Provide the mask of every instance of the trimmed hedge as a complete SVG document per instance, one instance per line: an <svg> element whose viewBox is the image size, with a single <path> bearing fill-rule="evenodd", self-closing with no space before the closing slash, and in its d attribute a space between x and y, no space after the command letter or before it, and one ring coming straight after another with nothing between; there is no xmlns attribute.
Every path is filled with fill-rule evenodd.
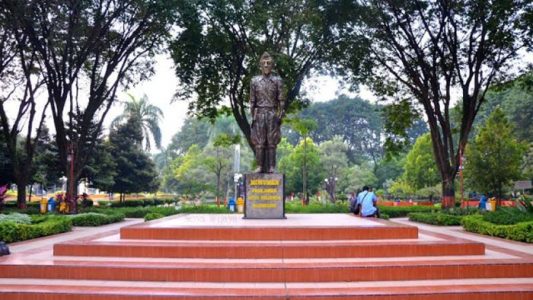
<svg viewBox="0 0 533 300"><path fill-rule="evenodd" d="M39 237L51 235L70 231L72 227L72 221L68 218L57 216L52 216L43 218L35 219L33 224L19 224L11 221L1 222L0 225L0 240L1 240L7 243L22 241Z"/></svg>
<svg viewBox="0 0 533 300"><path fill-rule="evenodd" d="M219 207L216 206L218 205L205 205L193 206L185 205L187 206L183 206L176 212L180 213L198 213L215 214L219 213L223 214L225 213L229 213L229 211L227 207L223 205Z"/></svg>
<svg viewBox="0 0 533 300"><path fill-rule="evenodd" d="M505 225L510 225L528 221L533 221L533 214L522 211L516 208L504 207L499 207L496 211L488 212L483 216L483 220L494 224Z"/></svg>
<svg viewBox="0 0 533 300"><path fill-rule="evenodd" d="M125 217L123 213L116 213L116 212L108 214L89 212L91 213L86 213L70 216L73 226L98 226L123 221Z"/></svg>
<svg viewBox="0 0 533 300"><path fill-rule="evenodd" d="M411 213L421 212L428 213L436 210L434 207L428 206L380 206L378 205L381 214L385 214L389 216L391 218L402 217L406 217Z"/></svg>
<svg viewBox="0 0 533 300"><path fill-rule="evenodd" d="M412 221L429 224L441 226L448 226L461 225L461 221L462 217L461 216L453 215L438 212L436 213L409 213L409 220Z"/></svg>
<svg viewBox="0 0 533 300"><path fill-rule="evenodd" d="M300 201L291 201L285 203L285 209L286 213L349 213L348 202L337 201L335 204L328 202L326 204L314 202L312 202L308 205L303 206Z"/></svg>
<svg viewBox="0 0 533 300"><path fill-rule="evenodd" d="M168 216L181 213L173 207L133 207L111 208L100 208L94 207L85 211L99 213L108 215L118 213L123 214L127 218L143 218L149 213L158 213L163 215Z"/></svg>
<svg viewBox="0 0 533 300"><path fill-rule="evenodd" d="M12 213L8 214L0 214L0 223L10 221L20 224L31 224L32 220L30 216L26 214L16 213Z"/></svg>
<svg viewBox="0 0 533 300"><path fill-rule="evenodd" d="M108 204L112 207L137 207L150 206L168 204L176 202L176 200L174 199L165 199L151 198L149 199L145 199L127 200L123 202L113 201L112 202L106 201L99 201L100 206L101 205L106 205Z"/></svg>
<svg viewBox="0 0 533 300"><path fill-rule="evenodd" d="M147 221L149 221L162 218L165 217L165 216L159 213L149 213L145 215L144 219L145 223Z"/></svg>
<svg viewBox="0 0 533 300"><path fill-rule="evenodd" d="M465 230L471 232L513 240L518 241L533 243L533 221L523 222L511 225L500 225L491 223L484 220L484 216L478 215L473 215L471 216L467 216L462 219L462 224Z"/></svg>

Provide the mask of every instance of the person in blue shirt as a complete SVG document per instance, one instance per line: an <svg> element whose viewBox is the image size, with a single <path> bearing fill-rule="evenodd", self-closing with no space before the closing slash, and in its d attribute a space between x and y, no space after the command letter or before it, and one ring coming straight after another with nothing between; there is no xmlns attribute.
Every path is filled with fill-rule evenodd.
<svg viewBox="0 0 533 300"><path fill-rule="evenodd" d="M480 198L479 204L478 207L479 209L486 210L487 202L487 198L483 193Z"/></svg>
<svg viewBox="0 0 533 300"><path fill-rule="evenodd" d="M372 191L370 187L364 186L362 192L358 194L357 199L357 203L361 208L361 217L373 217L375 216L379 218L380 215L379 210L376 205L377 201L377 197Z"/></svg>

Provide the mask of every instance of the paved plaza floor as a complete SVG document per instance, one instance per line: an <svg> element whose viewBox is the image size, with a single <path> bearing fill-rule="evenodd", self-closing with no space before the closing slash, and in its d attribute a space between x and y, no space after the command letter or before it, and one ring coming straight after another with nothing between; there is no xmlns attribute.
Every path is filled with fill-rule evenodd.
<svg viewBox="0 0 533 300"><path fill-rule="evenodd" d="M92 228L75 227L72 232L10 244L11 255L0 258L0 299L149 299L168 298L191 299L215 297L236 298L293 299L365 298L380 299L497 299L533 299L533 245L465 232L461 227L440 227L411 222L404 218L388 221L355 217L349 214L288 214L286 220L244 220L238 214L190 214L174 216L146 223L139 219L127 219L123 222ZM349 236L360 232L351 230L362 230L373 234L373 238ZM239 234L262 237L255 240L239 239ZM405 234L401 237L390 236L390 232ZM301 232L308 233L311 238L305 239Z"/></svg>

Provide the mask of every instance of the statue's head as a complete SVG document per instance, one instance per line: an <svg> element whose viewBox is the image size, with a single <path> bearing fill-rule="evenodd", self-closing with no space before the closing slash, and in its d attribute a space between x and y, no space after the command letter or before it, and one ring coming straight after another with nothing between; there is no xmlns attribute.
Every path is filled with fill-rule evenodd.
<svg viewBox="0 0 533 300"><path fill-rule="evenodd" d="M260 68L262 72L263 75L270 75L271 72L273 67L274 62L272 58L268 52L264 52L261 57L260 60Z"/></svg>

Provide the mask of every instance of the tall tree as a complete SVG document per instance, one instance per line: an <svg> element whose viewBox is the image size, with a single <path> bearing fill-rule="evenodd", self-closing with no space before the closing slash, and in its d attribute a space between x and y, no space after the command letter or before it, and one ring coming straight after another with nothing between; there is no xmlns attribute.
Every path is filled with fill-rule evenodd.
<svg viewBox="0 0 533 300"><path fill-rule="evenodd" d="M287 89L286 108L300 106L303 102L299 96L303 80L311 71L320 69L324 62L333 36L330 32L328 24L333 17L328 8L322 1L311 1L291 0L287 1L198 0L183 2L183 17L178 25L183 29L171 46L172 56L176 66L176 73L184 88L180 93L180 98L189 100L191 95L196 94L195 100L190 102L189 108L198 115L215 118L223 101L229 99L231 111L250 145L250 123L248 117L248 98L250 81L253 75L260 74L258 61L263 51L268 51L277 63L275 70L283 79Z"/></svg>
<svg viewBox="0 0 533 300"><path fill-rule="evenodd" d="M142 143L143 137L141 120L132 116L126 123L119 125L115 129L110 132L109 139L111 146L111 153L116 163L114 183L111 188L112 191L120 193L120 201L125 201L125 193L152 192L156 191L159 185L157 173L155 169L155 165L151 160L149 156L142 151Z"/></svg>
<svg viewBox="0 0 533 300"><path fill-rule="evenodd" d="M319 145L320 153L320 160L325 171L326 179L326 190L328 193L332 202L335 202L336 198L336 188L337 182L341 176L344 169L348 167L347 147L342 138L337 136L331 140L323 142Z"/></svg>
<svg viewBox="0 0 533 300"><path fill-rule="evenodd" d="M383 154L383 143L381 138L383 129L383 123L381 115L381 106L372 104L359 98L350 98L344 94L335 99L330 101L311 104L308 108L302 110L301 115L304 118L314 119L318 125L317 129L311 133L311 137L318 143L330 140L337 136L341 137L348 147L349 158L354 162L362 162L366 160L371 160L376 164Z"/></svg>
<svg viewBox="0 0 533 300"><path fill-rule="evenodd" d="M201 148L205 147L209 140L209 130L210 126L209 122L205 119L199 119L195 117L190 117L185 119L184 123L179 131L172 137L170 145L168 147L168 151L175 155L184 155L192 145L196 145Z"/></svg>
<svg viewBox="0 0 533 300"><path fill-rule="evenodd" d="M38 66L36 50L25 46L29 41L28 35L18 28L11 26L11 19L10 12L0 5L0 78L2 93L0 97L0 132L5 142L6 152L12 167L13 178L18 188L17 199L18 207L22 208L26 207L26 186L30 183L33 172L33 160L37 141L40 136L48 104L47 100L39 100L36 96L44 82Z"/></svg>
<svg viewBox="0 0 533 300"><path fill-rule="evenodd" d="M223 176L226 175L226 180L231 170L232 154L229 148L231 145L240 144L240 135L233 136L225 134L219 134L214 140L211 148L205 149L208 155L205 159L204 162L208 170L214 173L216 179L215 192L216 203L219 204L221 186L223 182Z"/></svg>
<svg viewBox="0 0 533 300"><path fill-rule="evenodd" d="M458 170L460 155L464 150L473 123L490 85L499 81L508 74L514 60L519 54L519 50L531 45L531 9L531 2L526 0L515 0L421 1L380 1L367 0L356 2L340 1L338 34L343 38L343 43L338 43L338 49L345 52L345 65L351 69L358 79L365 77L373 89L382 95L405 101L417 110L423 111L429 125L435 157L442 181L444 207L454 206L454 180ZM453 128L450 119L450 107L457 89L462 99L460 121L457 128ZM363 57L356 55L362 52L346 50L368 48L368 55Z"/></svg>
<svg viewBox="0 0 533 300"><path fill-rule="evenodd" d="M315 120L311 119L306 119L297 118L293 119L289 119L288 122L293 129L300 134L301 138L302 150L302 164L301 168L302 176L302 191L306 202L308 199L308 190L307 186L308 182L308 138L312 131L316 130L318 126ZM313 140L309 139L312 145L313 145Z"/></svg>
<svg viewBox="0 0 533 300"><path fill-rule="evenodd" d="M302 139L289 155L282 158L279 164L279 170L286 175L286 192L290 193L295 192L301 192L305 198L307 194L306 192L315 193L320 189L324 178L322 165L320 162L320 153L316 144L308 137L305 141ZM303 166L306 165L307 172L303 172ZM302 175L306 175L305 179ZM304 179L306 183L304 186Z"/></svg>
<svg viewBox="0 0 533 300"><path fill-rule="evenodd" d="M494 193L498 200L498 207L502 198L504 189L512 183L512 181L520 178L520 173L523 156L527 148L526 144L518 141L514 134L514 128L500 108L497 108L489 117L484 125L475 139L466 149L465 178L467 179L467 183L475 190L486 193L490 192Z"/></svg>
<svg viewBox="0 0 533 300"><path fill-rule="evenodd" d="M176 190L181 194L191 196L210 189L212 182L213 182L212 177L206 166L203 162L203 158L201 150L197 145L192 145L183 156L178 157L171 162L172 170L176 180Z"/></svg>
<svg viewBox="0 0 533 300"><path fill-rule="evenodd" d="M143 136L143 141L146 150L151 150L150 136L154 141L156 148L161 150L161 130L159 126L159 122L163 116L162 110L158 107L149 103L149 100L145 93L138 101L133 95L129 94L130 100L124 103L125 107L123 113L114 119L111 125L112 127L116 126L129 118L134 117L141 120Z"/></svg>
<svg viewBox="0 0 533 300"><path fill-rule="evenodd" d="M487 94L487 102L480 110L479 115L474 126L480 128L489 116L497 107L501 108L514 126L517 138L521 140L533 143L533 122L530 121L533 119L533 106L530 104L533 103L533 86L528 86L527 82L533 82L533 70L524 74L518 78L500 87L491 89Z"/></svg>
<svg viewBox="0 0 533 300"><path fill-rule="evenodd" d="M434 186L439 183L440 180L438 171L432 149L431 137L429 133L423 135L418 138L412 148L406 155L404 167L403 180L416 190L427 187Z"/></svg>
<svg viewBox="0 0 533 300"><path fill-rule="evenodd" d="M52 184L56 184L63 175L63 169L60 167L57 147L50 134L47 126L43 125L41 133L36 142L35 149L33 174L30 184L38 183L46 187Z"/></svg>
<svg viewBox="0 0 533 300"><path fill-rule="evenodd" d="M149 76L152 72L153 57L162 47L174 18L176 1L154 0L127 0L123 1L107 0L42 1L34 0L27 1L7 0L1 4L8 12L11 17L10 24L24 32L28 37L27 46L34 50L44 77L56 132L56 140L62 164L71 181L77 181L86 163L100 133L105 118L116 97L116 93L119 87L126 87ZM67 156L72 156L73 164L67 162ZM76 201L71 207L76 211Z"/></svg>

